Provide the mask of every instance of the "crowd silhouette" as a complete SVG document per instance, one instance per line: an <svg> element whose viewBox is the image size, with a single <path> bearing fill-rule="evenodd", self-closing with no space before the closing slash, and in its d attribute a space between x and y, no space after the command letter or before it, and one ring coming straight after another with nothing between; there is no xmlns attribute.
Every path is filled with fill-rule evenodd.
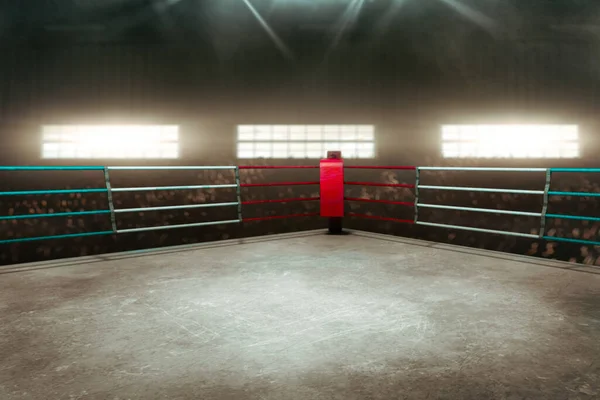
<svg viewBox="0 0 600 400"><path fill-rule="evenodd" d="M296 218L236 224L63 239L53 239L0 245L0 261L1 265L201 242L320 228L326 227L326 221L318 217ZM403 225L392 222L347 218L347 227L500 251L600 266L600 247L433 227ZM109 209L106 193L73 193L64 195L0 196L0 216L10 216L104 210ZM67 217L50 217L12 220L0 219L0 239L26 238L113 230L109 214ZM235 202L238 196L234 187L200 190L174 190L112 193L115 209L124 209L178 205ZM542 196L537 195L423 190L419 194L420 203L520 211L541 212ZM461 225L505 231L539 234L540 218L533 217L422 208L418 211L420 220L453 225ZM422 184L449 186L473 186L540 190L544 188L545 176L539 173L469 173L439 171L420 174ZM237 206L163 211L137 211L117 214L117 228L124 229L237 219ZM191 171L113 172L110 179L113 187L161 186L236 183L233 171L210 170L206 171ZM1 177L3 184L1 191L104 187L104 178L100 172L55 172L22 177L23 172L4 172ZM547 218L546 235L596 241L600 241L599 222ZM600 217L600 202L591 197L551 196L548 205L548 213ZM284 186L242 189L242 201L257 200L318 197L319 186ZM256 183L318 180L318 170L253 170L241 170L241 183ZM247 218L317 212L320 206L316 201L244 205L243 214ZM414 201L414 189L352 186L346 189L347 196L381 200ZM415 208L374 203L348 202L347 211L370 215L412 220ZM600 182L590 174L557 175L553 178L552 191L600 192ZM347 180L393 183L414 183L414 172L385 170L350 170ZM308 164L301 159L295 164Z"/></svg>

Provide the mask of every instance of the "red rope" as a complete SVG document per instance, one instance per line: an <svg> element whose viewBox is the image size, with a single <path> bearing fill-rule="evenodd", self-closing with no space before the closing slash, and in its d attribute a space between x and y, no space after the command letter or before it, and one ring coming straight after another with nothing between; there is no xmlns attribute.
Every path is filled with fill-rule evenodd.
<svg viewBox="0 0 600 400"><path fill-rule="evenodd" d="M349 213L346 215L350 216L363 218L379 220L397 222L399 223L414 224L414 220L405 220L393 218L386 217L374 216L362 214L353 213Z"/></svg>
<svg viewBox="0 0 600 400"><path fill-rule="evenodd" d="M346 166L343 168L352 169L380 169L399 170L416 170L416 166Z"/></svg>
<svg viewBox="0 0 600 400"><path fill-rule="evenodd" d="M345 200L350 201L364 202L379 203L387 204L400 205L412 207L414 207L414 202L391 201L385 200L377 200L361 198L354 198L346 197Z"/></svg>
<svg viewBox="0 0 600 400"><path fill-rule="evenodd" d="M239 170L260 169L319 169L321 166L238 166ZM346 166L343 168L350 169L378 169L401 170L416 170L416 166Z"/></svg>
<svg viewBox="0 0 600 400"><path fill-rule="evenodd" d="M285 199L267 200L261 200L243 201L242 204L244 205L255 204L276 203L283 203L299 201L311 201L318 200L321 198L319 197L313 197L309 198L289 198Z"/></svg>
<svg viewBox="0 0 600 400"><path fill-rule="evenodd" d="M261 221L268 220L281 219L299 217L304 217L317 216L321 214L319 213L307 213L305 214L297 214L278 216L259 217L255 218L245 218L244 217L243 222Z"/></svg>
<svg viewBox="0 0 600 400"><path fill-rule="evenodd" d="M383 183L363 182L343 182L347 185L371 186L384 187L394 187L411 188L415 188L415 184L389 184Z"/></svg>
<svg viewBox="0 0 600 400"><path fill-rule="evenodd" d="M238 167L240 170L259 169L316 169L321 168L318 166L240 166Z"/></svg>
<svg viewBox="0 0 600 400"><path fill-rule="evenodd" d="M242 184L239 186L244 187L262 187L285 186L306 185L318 185L321 183L319 182L279 182L275 183L269 183L247 184Z"/></svg>

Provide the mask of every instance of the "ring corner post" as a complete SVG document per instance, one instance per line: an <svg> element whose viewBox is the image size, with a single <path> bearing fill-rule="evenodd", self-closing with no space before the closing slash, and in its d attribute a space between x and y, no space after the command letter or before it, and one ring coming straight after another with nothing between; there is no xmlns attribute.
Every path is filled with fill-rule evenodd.
<svg viewBox="0 0 600 400"><path fill-rule="evenodd" d="M415 169L415 184L414 205L414 217L413 221L415 225L419 223L419 203L420 197L419 197L420 175L420 167L416 166Z"/></svg>
<svg viewBox="0 0 600 400"><path fill-rule="evenodd" d="M545 177L545 184L543 198L542 210L541 214L539 235L540 239L544 238L546 234L546 230L547 214L549 202L549 196L551 184L552 177L552 173L553 169L547 167Z"/></svg>
<svg viewBox="0 0 600 400"><path fill-rule="evenodd" d="M241 185L240 170L239 166L236 166L234 172L235 179L236 185L236 190L237 212L237 218L238 218L240 225L243 221L242 210Z"/></svg>
<svg viewBox="0 0 600 400"><path fill-rule="evenodd" d="M321 216L328 218L328 230L329 234L343 234L344 202L344 164L340 151L328 151L327 158L320 161L320 208Z"/></svg>
<svg viewBox="0 0 600 400"><path fill-rule="evenodd" d="M103 171L105 182L107 197L110 212L111 226L113 234L117 234L118 233L116 221L116 217L112 191L112 186L110 182L110 176L109 169L107 166L103 166Z"/></svg>

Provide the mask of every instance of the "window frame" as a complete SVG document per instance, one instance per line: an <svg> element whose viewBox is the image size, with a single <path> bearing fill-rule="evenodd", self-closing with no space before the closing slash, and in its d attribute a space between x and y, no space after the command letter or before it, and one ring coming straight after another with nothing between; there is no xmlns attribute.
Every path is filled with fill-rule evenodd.
<svg viewBox="0 0 600 400"><path fill-rule="evenodd" d="M580 127L576 124L443 124L439 126L440 150L442 158L447 159L552 159L576 159L582 157ZM532 134L527 140L533 143L542 140L547 141L542 146L524 146L520 144L513 146L508 146L504 149L493 151L493 143L507 141L512 142L514 138L519 136L519 131ZM482 134L492 133L495 138L483 146ZM505 134L505 139L499 136ZM465 150L470 147L470 153ZM455 151L450 151L453 146Z"/></svg>
<svg viewBox="0 0 600 400"><path fill-rule="evenodd" d="M181 158L181 126L172 124L166 125L146 124L101 124L97 125L83 124L48 124L40 126L40 159L49 161L64 160L140 160L176 160ZM118 136L123 135L122 131L132 134L131 138L132 144L128 149L123 148L125 141L117 144L113 151L108 148L101 150L106 153L94 152L94 141L101 141L101 135L106 136L112 127L113 131L109 135ZM147 148L139 148L134 135L138 135L146 140ZM87 135L92 138L92 142L86 145L82 138ZM72 153L65 155L65 147L73 146ZM57 146L53 152L48 152L48 146ZM148 144L147 139L151 137L152 141Z"/></svg>
<svg viewBox="0 0 600 400"><path fill-rule="evenodd" d="M326 151L341 150L343 158L362 160L375 159L377 155L376 124L304 124L250 124L246 123L234 125L234 152L237 160L255 160L259 159L286 160L298 159L317 160L326 157ZM270 156L257 155L255 147L249 151L250 145L271 145ZM250 136L256 133L257 126L261 129L269 127L271 134L269 138L265 133L265 138L257 139ZM283 157L277 156L274 148L276 144L283 145L287 148L287 156ZM361 144L372 144L371 148L364 152L372 151L368 156L359 156L358 149ZM346 156L343 150L344 144L355 146L355 156ZM343 135L349 133L344 131L344 127L354 127L354 139L342 139ZM330 139L326 137L326 131L337 128L337 139ZM296 150L296 156L291 156L291 148L294 144L304 146L304 150ZM370 138L361 139L360 127L368 129ZM240 157L240 149L242 145L247 145L246 150L249 155ZM281 126L286 128L288 134L276 133ZM319 144L321 148L317 157L317 151L314 146L309 151L309 146ZM282 146L279 146L278 154L283 154ZM240 140L240 134L249 136ZM274 138L277 136L287 138L283 140ZM247 128L255 128L250 130Z"/></svg>

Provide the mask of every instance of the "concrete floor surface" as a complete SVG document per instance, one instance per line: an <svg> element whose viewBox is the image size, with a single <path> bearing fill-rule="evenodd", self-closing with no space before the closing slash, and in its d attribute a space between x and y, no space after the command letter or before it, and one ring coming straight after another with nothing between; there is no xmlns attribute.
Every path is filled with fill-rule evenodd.
<svg viewBox="0 0 600 400"><path fill-rule="evenodd" d="M317 231L307 233L118 255L111 255L0 269L0 399L121 399L257 399L280 400L295 399L600 399L600 270L582 269L559 263L357 232L344 236L330 236Z"/></svg>

